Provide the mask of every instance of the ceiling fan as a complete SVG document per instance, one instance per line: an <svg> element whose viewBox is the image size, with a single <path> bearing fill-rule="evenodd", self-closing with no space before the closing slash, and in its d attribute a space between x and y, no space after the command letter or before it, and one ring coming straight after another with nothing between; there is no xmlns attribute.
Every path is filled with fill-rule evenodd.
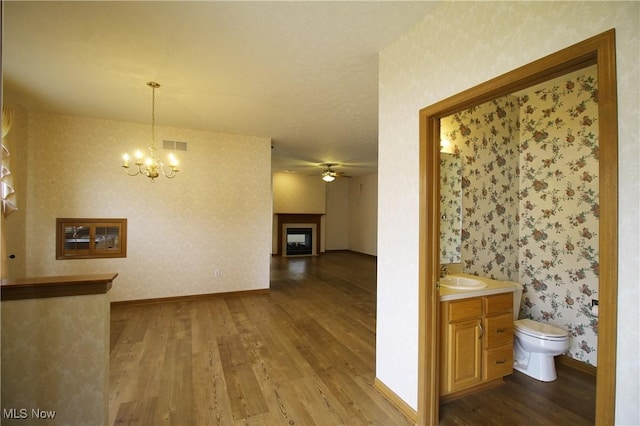
<svg viewBox="0 0 640 426"><path fill-rule="evenodd" d="M331 168L340 165L336 163L321 163L320 166L325 167L326 167L326 169L321 175L323 180L328 183L334 181L336 177L351 177L341 172L337 172Z"/></svg>

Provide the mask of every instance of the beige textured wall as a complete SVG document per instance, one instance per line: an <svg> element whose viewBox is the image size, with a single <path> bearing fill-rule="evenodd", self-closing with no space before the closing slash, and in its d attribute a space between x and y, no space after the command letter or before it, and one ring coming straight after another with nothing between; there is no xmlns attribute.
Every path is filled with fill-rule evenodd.
<svg viewBox="0 0 640 426"><path fill-rule="evenodd" d="M273 213L290 213L326 214L326 183L318 176L308 176L290 173L279 173L273 173Z"/></svg>
<svg viewBox="0 0 640 426"><path fill-rule="evenodd" d="M35 113L29 113L28 139L27 248L27 276L113 272L120 273L111 293L113 301L143 299L268 288L271 234L270 139L240 136L156 126L156 138L188 142L188 153L178 153L182 170L173 181L162 177L151 183L146 177L127 177L120 166L122 153L136 147L143 149L149 144L149 125ZM55 260L55 221L56 217L123 217L128 219L128 237L127 258L119 259Z"/></svg>
<svg viewBox="0 0 640 426"><path fill-rule="evenodd" d="M12 420L3 417L2 424L33 424L40 423L60 425L108 425L108 384L110 307L108 294L92 295L11 301L2 301L2 410L17 409L18 417L24 414L27 418ZM33 418L32 409L56 412L53 421Z"/></svg>
<svg viewBox="0 0 640 426"><path fill-rule="evenodd" d="M378 187L377 174L361 176L354 177L349 180L349 249L355 251L371 255L377 255L377 237Z"/></svg>
<svg viewBox="0 0 640 426"><path fill-rule="evenodd" d="M349 244L349 237L350 233L349 224L349 200L350 196L349 187L349 183L350 179L344 178L339 178L326 185L326 203L327 209L326 222L326 250L343 250L350 249Z"/></svg>
<svg viewBox="0 0 640 426"><path fill-rule="evenodd" d="M640 371L637 359L640 348L638 329L640 318L637 306L640 302L638 252L640 248L638 232L627 232L638 228L640 195L638 162L640 158L639 128L640 70L638 53L640 49L640 2L445 2L380 54L379 89L379 193L378 292L376 373L378 378L412 407L417 408L418 352L418 294L419 134L418 113L420 109L549 54L612 28L616 28L616 39L619 127L619 212L619 276L616 419L619 424L640 424L639 381Z"/></svg>

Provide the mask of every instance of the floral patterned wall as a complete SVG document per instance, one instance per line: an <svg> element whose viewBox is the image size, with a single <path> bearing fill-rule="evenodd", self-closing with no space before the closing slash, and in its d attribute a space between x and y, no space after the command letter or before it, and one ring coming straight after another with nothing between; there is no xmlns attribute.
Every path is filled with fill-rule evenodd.
<svg viewBox="0 0 640 426"><path fill-rule="evenodd" d="M598 96L595 66L554 80L544 87L520 97L521 114L520 173L520 282L525 288L521 316L556 325L571 332L569 356L596 366L598 319L592 315L591 301L598 298L598 225L599 221L598 184Z"/></svg>
<svg viewBox="0 0 640 426"><path fill-rule="evenodd" d="M598 162L597 83L595 66L550 81L540 87L463 111L441 121L442 137L451 142L454 155L463 161L462 181L463 201L462 211L461 252L464 272L504 280L519 282L524 288L520 316L555 325L569 331L571 344L568 356L596 366L598 318L592 315L591 302L598 297Z"/></svg>
<svg viewBox="0 0 640 426"><path fill-rule="evenodd" d="M462 161L462 206L461 255L464 272L495 279L517 281L518 275L518 137L519 127L517 98L505 97L469 109L441 120L441 134L450 144L450 150Z"/></svg>
<svg viewBox="0 0 640 426"><path fill-rule="evenodd" d="M443 264L460 263L461 259L461 231L462 195L461 191L462 179L462 169L460 156L453 153L443 152L440 155L440 179L441 183L440 200L440 214L441 218L440 235L440 262Z"/></svg>

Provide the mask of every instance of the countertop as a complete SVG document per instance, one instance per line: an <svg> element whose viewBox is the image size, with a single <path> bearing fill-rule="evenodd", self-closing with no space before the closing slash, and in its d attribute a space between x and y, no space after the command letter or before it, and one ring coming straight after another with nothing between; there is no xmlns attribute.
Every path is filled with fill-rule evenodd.
<svg viewBox="0 0 640 426"><path fill-rule="evenodd" d="M116 273L106 273L102 274L91 274L67 276L52 276L28 278L2 279L0 287L2 301L44 298L55 297L63 297L106 293L111 289L112 281L119 275Z"/></svg>
<svg viewBox="0 0 640 426"><path fill-rule="evenodd" d="M521 284L509 281L501 281L483 277L466 274L452 274L448 275L454 277L456 276L476 279L487 283L487 287L475 290L461 290L453 289L442 286L439 287L440 301L446 301L462 299L474 297L490 295L510 292L514 292Z"/></svg>

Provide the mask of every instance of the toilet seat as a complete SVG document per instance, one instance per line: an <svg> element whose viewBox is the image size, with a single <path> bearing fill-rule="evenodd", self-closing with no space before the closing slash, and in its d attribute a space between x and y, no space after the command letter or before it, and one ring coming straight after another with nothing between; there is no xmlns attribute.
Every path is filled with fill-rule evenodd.
<svg viewBox="0 0 640 426"><path fill-rule="evenodd" d="M528 319L522 319L514 322L514 331L539 339L551 341L563 341L568 339L568 332L550 324L542 323Z"/></svg>

